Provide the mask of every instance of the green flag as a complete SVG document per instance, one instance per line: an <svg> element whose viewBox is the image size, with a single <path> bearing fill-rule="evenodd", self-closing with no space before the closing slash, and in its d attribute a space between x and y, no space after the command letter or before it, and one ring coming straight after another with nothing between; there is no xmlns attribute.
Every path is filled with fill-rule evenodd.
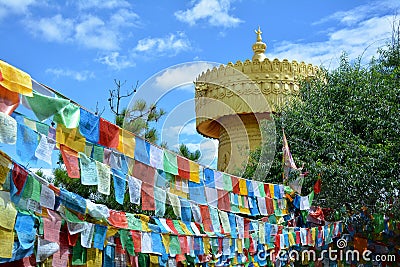
<svg viewBox="0 0 400 267"><path fill-rule="evenodd" d="M55 122L63 124L66 128L73 129L71 128L76 128L79 126L80 116L80 107L72 103L69 103L69 104L59 111L54 115L53 119Z"/></svg>
<svg viewBox="0 0 400 267"><path fill-rule="evenodd" d="M69 100L43 95L35 91L33 91L33 97L25 97L29 105L36 116L40 121L42 121L46 119L60 111L70 103L70 101Z"/></svg>
<svg viewBox="0 0 400 267"><path fill-rule="evenodd" d="M164 150L163 158L163 162L164 172L166 172L174 175L178 175L178 171L177 156L171 152L166 150Z"/></svg>

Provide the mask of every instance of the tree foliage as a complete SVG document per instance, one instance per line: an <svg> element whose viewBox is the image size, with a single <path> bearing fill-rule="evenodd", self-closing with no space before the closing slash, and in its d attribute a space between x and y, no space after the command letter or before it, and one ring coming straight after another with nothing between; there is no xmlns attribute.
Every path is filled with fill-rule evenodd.
<svg viewBox="0 0 400 267"><path fill-rule="evenodd" d="M116 117L116 122L120 126L129 131L139 136L143 137L147 140L154 143L158 140L158 134L156 128L151 125L153 122L157 123L161 117L167 113L163 109L159 108L154 104L148 105L144 99L138 99L131 108L124 110L121 115Z"/></svg>
<svg viewBox="0 0 400 267"><path fill-rule="evenodd" d="M310 172L303 187L303 195L309 193L320 174L322 178L322 190L314 204L332 208L339 212L338 218L344 218L348 215L360 212L364 206L371 213L386 214L396 219L400 218L399 196L400 192L400 99L400 51L398 30L394 32L395 37L389 45L378 50L378 57L364 67L359 59L352 62L343 54L339 67L331 71L321 69L319 76L302 82L299 97L284 108L275 117L277 131L276 154L267 178L269 182L282 182L282 126L285 130L291 151L297 166L304 164L304 170ZM253 160L259 157L260 149L252 153ZM251 164L246 172L250 176L255 164Z"/></svg>
<svg viewBox="0 0 400 267"><path fill-rule="evenodd" d="M200 159L201 155L200 149L193 152L190 151L188 147L184 144L181 144L179 147L179 153L180 155L193 161L198 161Z"/></svg>
<svg viewBox="0 0 400 267"><path fill-rule="evenodd" d="M154 122L158 122L159 119L167 113L162 108L157 108L156 104L148 104L144 99L138 99L134 102L132 107L126 108L122 108L122 100L131 96L137 91L138 83L129 91L124 94L120 92L122 88L125 85L126 81L122 82L114 78L115 88L109 91L110 96L108 99L110 110L115 114L115 123L119 126L154 143L158 140L158 134L156 128L150 125Z"/></svg>

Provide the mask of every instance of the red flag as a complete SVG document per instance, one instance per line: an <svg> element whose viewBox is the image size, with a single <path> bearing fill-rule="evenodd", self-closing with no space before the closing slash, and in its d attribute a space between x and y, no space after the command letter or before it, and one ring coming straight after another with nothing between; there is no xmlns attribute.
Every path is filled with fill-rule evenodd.
<svg viewBox="0 0 400 267"><path fill-rule="evenodd" d="M217 189L218 195L218 209L225 211L231 211L230 203L229 194L227 191L223 190Z"/></svg>
<svg viewBox="0 0 400 267"><path fill-rule="evenodd" d="M154 186L150 184L148 184L144 182L145 183L142 183L141 191L142 209L143 210L155 210L154 190Z"/></svg>
<svg viewBox="0 0 400 267"><path fill-rule="evenodd" d="M174 223L173 223L172 219L166 219L166 223L171 230L175 235L179 235L179 234L176 228L175 227Z"/></svg>
<svg viewBox="0 0 400 267"><path fill-rule="evenodd" d="M111 225L118 228L124 228L124 229L128 228L128 222L126 217L126 213L122 211L110 210L109 211L109 216L108 220Z"/></svg>
<svg viewBox="0 0 400 267"><path fill-rule="evenodd" d="M178 175L182 178L188 180L190 179L190 167L189 160L183 157L179 156L177 156L178 171Z"/></svg>
<svg viewBox="0 0 400 267"><path fill-rule="evenodd" d="M235 194L240 194L239 179L239 178L235 176L231 176L233 191L231 191Z"/></svg>
<svg viewBox="0 0 400 267"><path fill-rule="evenodd" d="M136 231L131 230L132 239L134 240L134 251L137 253L141 252L141 232L137 231Z"/></svg>
<svg viewBox="0 0 400 267"><path fill-rule="evenodd" d="M133 175L134 177L152 186L154 186L155 180L154 175L155 177L155 169L152 167L135 160L134 162Z"/></svg>
<svg viewBox="0 0 400 267"><path fill-rule="evenodd" d="M204 229L207 232L213 232L212 221L211 223L210 213L209 209L207 205L199 205L200 209L200 212L202 217Z"/></svg>
<svg viewBox="0 0 400 267"><path fill-rule="evenodd" d="M178 237L181 249L182 254L188 254L190 253L190 249L188 245L187 238L186 236L181 235L179 236Z"/></svg>
<svg viewBox="0 0 400 267"><path fill-rule="evenodd" d="M23 190L28 174L28 172L22 168L22 167L15 163L14 164L12 172L12 179L15 186L17 190L16 195L19 196Z"/></svg>
<svg viewBox="0 0 400 267"><path fill-rule="evenodd" d="M321 190L321 188L322 180L321 179L320 176L314 186L314 192L315 194L319 194Z"/></svg>
<svg viewBox="0 0 400 267"><path fill-rule="evenodd" d="M104 146L107 147L113 148L117 148L119 144L119 129L120 129L117 125L113 124L102 118L100 118L100 131L99 144Z"/></svg>
<svg viewBox="0 0 400 267"><path fill-rule="evenodd" d="M0 111L10 116L13 112L18 106L20 102L20 98L19 93L13 92L8 90L2 86L0 84ZM1 77L1 72L0 74L0 79Z"/></svg>

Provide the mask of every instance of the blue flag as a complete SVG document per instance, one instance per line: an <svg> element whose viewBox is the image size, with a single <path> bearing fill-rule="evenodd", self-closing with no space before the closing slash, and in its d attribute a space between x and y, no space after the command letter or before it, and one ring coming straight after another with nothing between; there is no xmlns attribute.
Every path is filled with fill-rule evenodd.
<svg viewBox="0 0 400 267"><path fill-rule="evenodd" d="M166 253L165 248L162 242L161 235L162 234L152 232L151 235L151 240L153 252L157 253L162 254Z"/></svg>
<svg viewBox="0 0 400 267"><path fill-rule="evenodd" d="M31 162L36 163L37 159L35 156L35 152L38 146L38 134L29 128L22 124L18 124L17 128L17 132L16 151L22 163L26 163L28 162L33 163Z"/></svg>
<svg viewBox="0 0 400 267"><path fill-rule="evenodd" d="M99 124L100 120L99 117L81 108L80 111L80 119L79 128L80 132L86 139L88 141L92 143L98 143L99 139Z"/></svg>
<svg viewBox="0 0 400 267"><path fill-rule="evenodd" d="M237 238L236 221L235 215L232 213L228 213L229 222L231 230L231 238Z"/></svg>
<svg viewBox="0 0 400 267"><path fill-rule="evenodd" d="M4 263L17 261L29 256L33 254L34 252L34 246L31 247L27 249L24 249L19 242L14 242L12 253L12 258L0 258L0 264Z"/></svg>
<svg viewBox="0 0 400 267"><path fill-rule="evenodd" d="M107 245L105 248L105 253L103 253L103 266L111 267L115 267L115 247L111 246L112 245Z"/></svg>
<svg viewBox="0 0 400 267"><path fill-rule="evenodd" d="M63 203L66 207L78 212L85 214L86 210L86 200L82 197L72 192L67 191L66 189L60 188L60 197L61 203Z"/></svg>
<svg viewBox="0 0 400 267"><path fill-rule="evenodd" d="M200 180L200 183L196 183L191 181L190 180L188 184L189 190L189 197L190 199L198 204L202 204L206 205L207 204L205 191L204 189L204 185L202 180Z"/></svg>
<svg viewBox="0 0 400 267"><path fill-rule="evenodd" d="M95 228L93 240L93 246L98 249L103 250L106 237L107 230L107 226L95 224Z"/></svg>
<svg viewBox="0 0 400 267"><path fill-rule="evenodd" d="M206 186L211 188L215 188L214 173L215 172L211 169L205 168L204 171L204 182Z"/></svg>
<svg viewBox="0 0 400 267"><path fill-rule="evenodd" d="M135 143L134 159L147 165L150 165L150 143L147 142L143 139L137 136L135 138Z"/></svg>
<svg viewBox="0 0 400 267"><path fill-rule="evenodd" d="M181 209L181 213L182 221L186 222L187 221L191 221L192 214L191 213L191 207L189 201L185 199L181 198L179 198L180 200Z"/></svg>
<svg viewBox="0 0 400 267"><path fill-rule="evenodd" d="M249 197L248 200L249 200L250 208L250 212L252 216L256 216L260 215L257 204L256 197Z"/></svg>
<svg viewBox="0 0 400 267"><path fill-rule="evenodd" d="M253 185L251 181L252 180L246 180L246 184L249 198L250 197L253 197L254 196L254 192Z"/></svg>
<svg viewBox="0 0 400 267"><path fill-rule="evenodd" d="M36 234L36 228L34 227L35 221L34 217L28 214L18 212L15 224L15 230L17 233L18 239L20 244L23 249L29 249L33 247L34 245Z"/></svg>
<svg viewBox="0 0 400 267"><path fill-rule="evenodd" d="M112 169L114 185L115 195L116 200L119 204L123 205L124 201L124 197L126 188L126 180L125 175L122 171L114 169Z"/></svg>

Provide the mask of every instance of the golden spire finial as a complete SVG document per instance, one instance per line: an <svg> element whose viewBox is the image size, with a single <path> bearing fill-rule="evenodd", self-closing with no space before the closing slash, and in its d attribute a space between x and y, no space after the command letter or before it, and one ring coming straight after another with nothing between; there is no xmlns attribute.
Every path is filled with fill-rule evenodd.
<svg viewBox="0 0 400 267"><path fill-rule="evenodd" d="M257 41L253 44L252 48L254 52L254 54L252 58L253 61L257 59L257 61L258 59L261 63L266 57L264 53L267 47L265 43L262 42L262 38L261 36L262 32L260 28L260 26L258 26L258 30L254 30L257 35Z"/></svg>
<svg viewBox="0 0 400 267"><path fill-rule="evenodd" d="M257 42L261 42L262 40L262 36L261 38L262 31L260 30L260 26L258 26L258 30L255 30L255 32L257 35Z"/></svg>

